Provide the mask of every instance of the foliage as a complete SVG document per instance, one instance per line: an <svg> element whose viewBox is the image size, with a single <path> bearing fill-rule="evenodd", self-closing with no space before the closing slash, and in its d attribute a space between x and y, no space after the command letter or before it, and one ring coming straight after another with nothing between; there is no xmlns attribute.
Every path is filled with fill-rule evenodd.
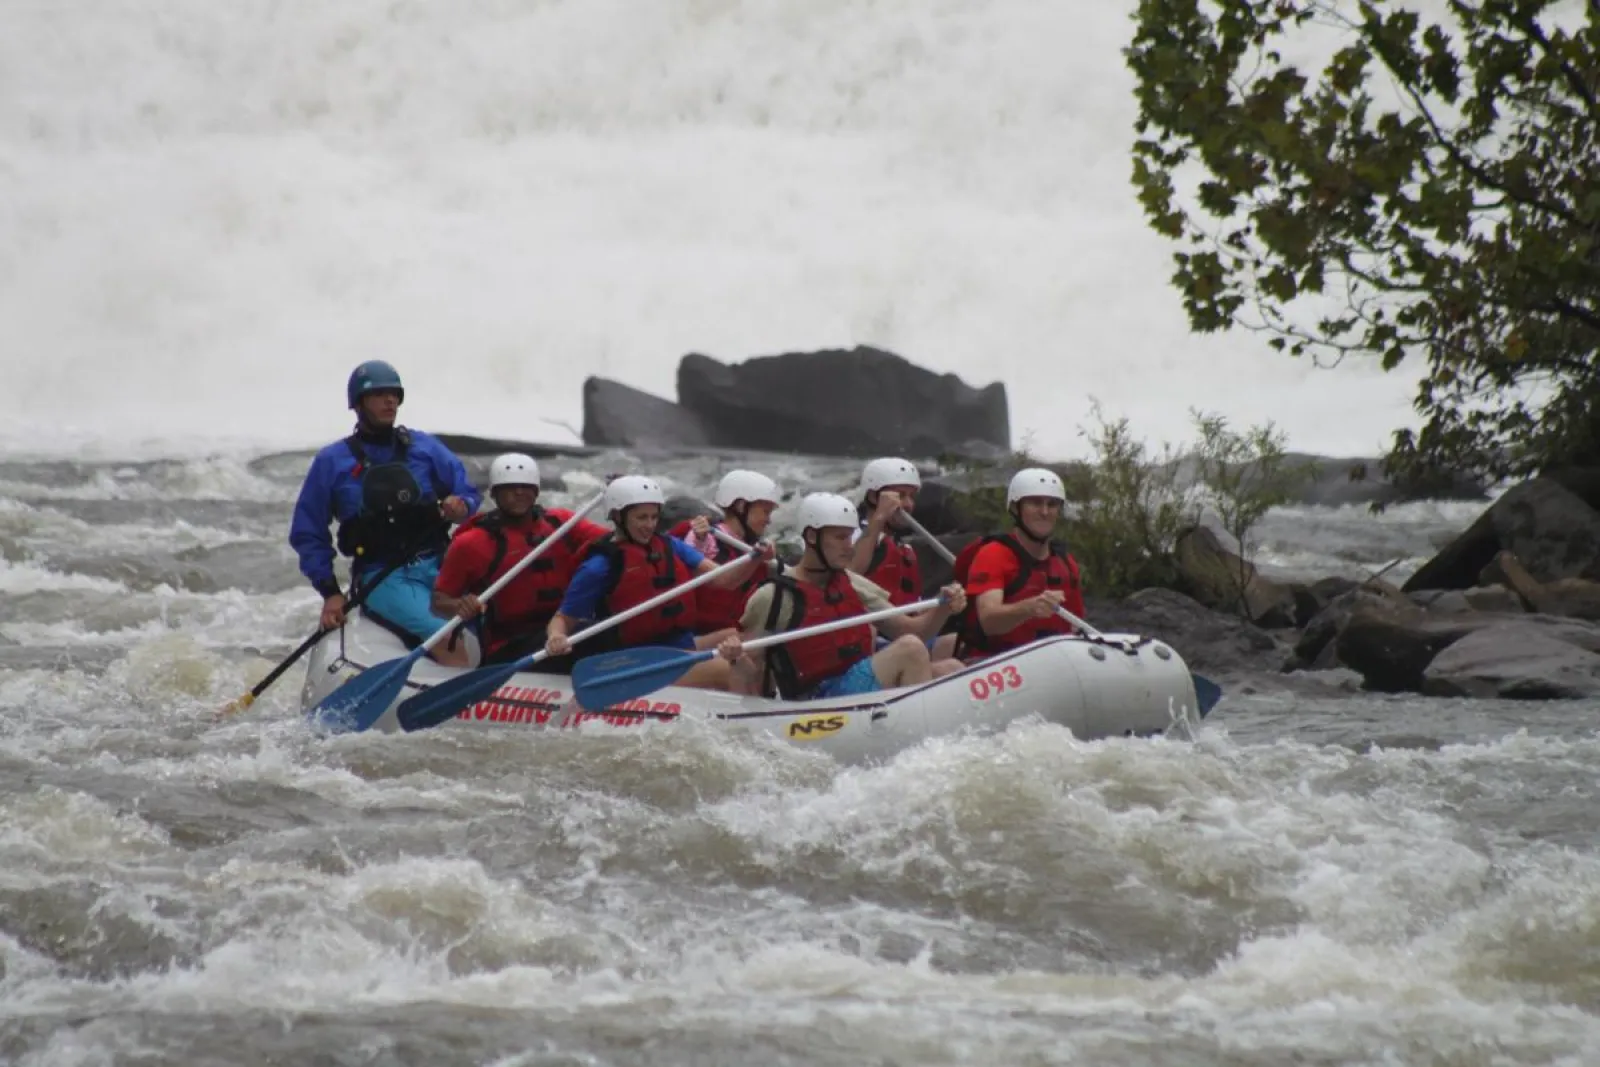
<svg viewBox="0 0 1600 1067"><path fill-rule="evenodd" d="M1285 504L1315 470L1309 462L1293 461L1287 452L1285 435L1270 423L1241 432L1230 429L1223 416L1196 411L1192 412L1200 438L1195 454L1198 480L1207 504L1216 512L1221 528L1239 544L1239 564L1234 589L1241 611L1257 546L1251 541L1251 532L1272 508Z"/></svg>
<svg viewBox="0 0 1600 1067"><path fill-rule="evenodd" d="M1093 453L1089 463L1063 466L1044 463L1024 449L1003 460L962 466L950 472L974 486L961 497L961 510L984 529L999 530L1012 526L1005 504L1005 487L1011 473L1025 466L1047 466L1063 475L1069 504L1055 535L1064 540L1080 563L1088 593L1119 597L1147 587L1181 587L1175 549L1182 534L1199 523L1204 506L1214 507L1226 531L1240 543L1245 561L1251 556L1250 532L1270 509L1287 501L1308 468L1292 462L1285 451L1283 435L1269 424L1240 433L1230 429L1223 416L1193 412L1198 439L1187 454L1168 443L1155 450L1134 435L1126 418L1108 419L1097 402L1093 405L1093 424L1081 430Z"/></svg>
<svg viewBox="0 0 1600 1067"><path fill-rule="evenodd" d="M1354 353L1378 358L1386 370L1418 358L1427 364L1414 404L1424 420L1420 432L1398 431L1385 467L1401 480L1453 472L1505 476L1600 457L1600 49L1600 3L1576 6L1540 0L1446 0L1444 22L1380 0L1139 0L1135 37L1125 56L1138 81L1134 183L1151 227L1179 244L1174 278L1193 328L1206 332L1238 326L1267 333L1272 347L1326 363ZM1320 70L1302 70L1284 54L1314 46L1319 33L1337 45Z"/></svg>
<svg viewBox="0 0 1600 1067"><path fill-rule="evenodd" d="M1124 595L1146 587L1170 587L1177 584L1178 575L1174 555L1176 544L1183 531L1199 521L1199 503L1195 496L1192 478L1186 478L1174 447L1164 444L1159 457L1152 457L1145 443L1134 436L1125 417L1108 422L1097 401L1093 406L1094 426L1082 429L1094 453L1084 496L1075 499L1076 514L1065 522L1068 543L1079 562L1087 591L1104 595Z"/></svg>

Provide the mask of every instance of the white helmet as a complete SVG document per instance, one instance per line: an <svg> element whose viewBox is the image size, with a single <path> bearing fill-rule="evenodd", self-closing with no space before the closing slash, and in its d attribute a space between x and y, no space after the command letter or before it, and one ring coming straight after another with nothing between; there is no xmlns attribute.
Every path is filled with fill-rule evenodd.
<svg viewBox="0 0 1600 1067"><path fill-rule="evenodd" d="M820 529L830 527L844 527L855 529L860 524L856 506L842 496L829 493L813 493L807 495L799 505L798 524L802 532L809 529Z"/></svg>
<svg viewBox="0 0 1600 1067"><path fill-rule="evenodd" d="M508 486L528 486L536 489L540 487L540 475L538 465L534 459L524 454L508 453L498 457L491 463L489 485L491 492L495 489Z"/></svg>
<svg viewBox="0 0 1600 1067"><path fill-rule="evenodd" d="M777 505L779 496L778 486L772 479L757 472L739 469L731 471L720 480L714 496L714 502L718 508L727 509L740 500L750 503L761 501Z"/></svg>
<svg viewBox="0 0 1600 1067"><path fill-rule="evenodd" d="M1043 497L1065 502L1064 484L1059 476L1050 470L1039 468L1029 468L1017 472L1010 481L1007 493L1007 506L1008 510L1022 499L1032 497Z"/></svg>
<svg viewBox="0 0 1600 1067"><path fill-rule="evenodd" d="M904 458L886 457L872 460L864 467L861 483L861 489L863 493L878 491L888 486L905 485L921 488L920 476L915 466Z"/></svg>
<svg viewBox="0 0 1600 1067"><path fill-rule="evenodd" d="M630 475L616 478L608 486L605 493L605 506L609 515L633 506L648 504L664 505L665 498L662 490L657 482L645 476Z"/></svg>

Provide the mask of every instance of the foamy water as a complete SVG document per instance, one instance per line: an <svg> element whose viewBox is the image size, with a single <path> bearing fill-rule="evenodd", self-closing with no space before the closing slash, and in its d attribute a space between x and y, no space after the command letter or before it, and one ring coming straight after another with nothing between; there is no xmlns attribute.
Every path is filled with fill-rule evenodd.
<svg viewBox="0 0 1600 1067"><path fill-rule="evenodd" d="M620 732L434 732L318 738L299 723L297 668L239 717L214 718L315 625L316 600L295 576L283 524L308 453L243 462L206 457L148 465L0 463L0 1002L0 1061L22 1065L326 1062L465 1064L1049 1064L1589 1065L1600 1053L1595 807L1600 759L1591 705L1437 701L1355 694L1336 682L1262 676L1231 694L1194 741L1079 741L1058 727L1026 723L998 736L942 738L877 766L843 767L800 746L736 737L693 723ZM1466 505L1413 504L1374 517L1351 509L1286 509L1271 516L1262 539L1275 567L1302 576L1369 570L1397 554L1411 567L1470 515ZM841 488L841 465L792 459L783 475L796 488ZM688 456L659 472L676 488L704 494L716 465ZM551 460L565 503L598 482L591 463Z"/></svg>
<svg viewBox="0 0 1600 1067"><path fill-rule="evenodd" d="M0 432L16 448L106 456L214 449L220 441L305 448L342 429L342 381L359 358L392 359L410 384L405 418L422 427L561 440L578 424L582 377L602 373L671 396L677 357L698 350L726 359L822 346L884 345L937 370L1009 385L1014 438L1053 456L1079 455L1091 396L1152 440L1187 440L1190 406L1223 412L1241 425L1275 418L1301 450L1369 455L1411 417L1409 379L1355 363L1328 374L1267 351L1257 336L1191 337L1167 279L1172 248L1146 230L1129 186L1133 84L1118 55L1131 33L1131 4L1041 5L1030 1L714 0L398 3L387 2L111 3L11 5L0 47L0 318L9 324Z"/></svg>

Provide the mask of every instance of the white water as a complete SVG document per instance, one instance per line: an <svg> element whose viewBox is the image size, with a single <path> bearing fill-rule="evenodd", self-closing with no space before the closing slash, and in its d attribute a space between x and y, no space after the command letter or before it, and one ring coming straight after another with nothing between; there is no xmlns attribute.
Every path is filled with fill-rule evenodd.
<svg viewBox="0 0 1600 1067"><path fill-rule="evenodd" d="M821 346L880 345L974 382L1007 382L1014 438L1050 455L1077 454L1091 396L1151 439L1186 439L1190 406L1286 427L1294 447L1328 454L1370 454L1410 421L1411 378L1353 364L1325 373L1267 350L1256 336L1192 337L1167 279L1172 248L1146 229L1128 184L1133 84L1119 53L1131 33L1131 3L1015 0L460 0L448 4L382 0L16 1L0 22L0 447L121 454L213 449L226 442L304 447L343 432L342 381L359 358L391 358L410 384L405 419L415 426L563 440L580 419L580 381L595 372L671 396L677 357L693 349L727 359Z"/></svg>

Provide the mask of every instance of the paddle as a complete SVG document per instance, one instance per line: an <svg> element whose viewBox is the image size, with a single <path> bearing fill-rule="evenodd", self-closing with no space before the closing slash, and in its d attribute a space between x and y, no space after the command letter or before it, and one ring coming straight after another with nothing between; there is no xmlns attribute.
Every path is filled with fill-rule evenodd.
<svg viewBox="0 0 1600 1067"><path fill-rule="evenodd" d="M935 552L948 563L954 564L956 557L943 543L939 541L909 513L902 509L898 515L918 535L928 542ZM1060 617L1091 637L1104 638L1103 634L1085 621L1060 605L1055 605L1054 609Z"/></svg>
<svg viewBox="0 0 1600 1067"><path fill-rule="evenodd" d="M639 697L671 684L697 663L706 661L718 655L716 650L692 652L659 646L643 646L581 661L574 669L573 678L577 701L586 709L599 709ZM841 619L798 630L783 632L744 643L744 650L754 650L932 608L944 603L942 598L932 598L919 602Z"/></svg>
<svg viewBox="0 0 1600 1067"><path fill-rule="evenodd" d="M478 669L442 682L406 699L396 712L402 729L411 732L436 726L453 718L463 709L493 694L513 675L527 669L549 657L544 649L510 662ZM568 643L574 645L680 596L730 570L748 564L747 556L723 564L640 604L599 621L571 636Z"/></svg>
<svg viewBox="0 0 1600 1067"><path fill-rule="evenodd" d="M338 629L338 627L321 627L294 650L246 694L229 703L219 710L216 717L221 718L245 710L292 665L324 637ZM373 590L405 563L401 561L388 565L344 607L347 613L363 605Z"/></svg>
<svg viewBox="0 0 1600 1067"><path fill-rule="evenodd" d="M456 615L418 647L405 655L374 666L346 682L319 702L308 714L314 721L337 732L361 732L371 727L403 689L413 665L458 628L465 620ZM604 499L604 492L594 496L539 545L479 595L480 602L487 602L527 567L558 542Z"/></svg>
<svg viewBox="0 0 1600 1067"><path fill-rule="evenodd" d="M1222 692L1220 686L1201 675L1190 672L1195 688L1199 715L1203 718L1221 698ZM914 532L925 540L936 553L947 562L953 564L956 557L943 543L938 540L910 514L902 509L898 514ZM1091 637L1104 639L1104 635L1086 622L1060 605L1055 605L1055 611L1059 616Z"/></svg>

